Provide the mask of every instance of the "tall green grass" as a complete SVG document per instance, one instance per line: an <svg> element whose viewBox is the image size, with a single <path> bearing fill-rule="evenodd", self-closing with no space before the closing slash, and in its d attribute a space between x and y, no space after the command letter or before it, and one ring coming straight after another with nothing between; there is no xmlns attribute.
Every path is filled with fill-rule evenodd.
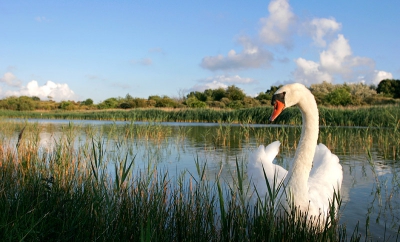
<svg viewBox="0 0 400 242"><path fill-rule="evenodd" d="M117 110L101 111L87 111L71 112L65 111L43 112L24 112L5 110L0 111L0 116L11 118L34 118L57 119L97 120L148 121L179 122L204 122L215 123L219 122L226 123L244 123L248 122L260 124L264 124L269 123L269 117L272 112L272 107L261 107L233 110L195 109L182 109L169 111L165 111L160 109L135 109L128 111ZM390 127L399 126L400 113L400 109L397 104L392 106L381 106L350 108L330 108L320 107L320 124L326 126L373 126ZM290 124L297 125L301 124L301 115L299 110L295 108L289 108L278 117L274 124Z"/></svg>
<svg viewBox="0 0 400 242"><path fill-rule="evenodd" d="M233 184L227 184L218 176L210 179L205 171L207 165L197 161L197 174L170 177L167 171L151 168L134 172L135 158L127 155L128 149L123 148L127 140L137 133L125 130L127 135L116 141L116 151L109 155L107 143L110 139L115 141L117 130L111 132L88 129L87 134L93 134L77 147L73 142L78 136L78 127L71 124L64 127L61 138L54 140L53 148L41 149L38 140L37 124L6 123L1 129L2 135L0 150L0 240L6 241L176 241L359 241L360 237L356 230L348 233L345 227L336 223L332 223L322 229L311 222L306 213L294 210L284 216L275 216L272 209L260 202L253 204L249 201L250 188L245 186L244 164L237 160ZM10 141L25 126L18 148ZM156 141L158 136L150 136Z"/></svg>

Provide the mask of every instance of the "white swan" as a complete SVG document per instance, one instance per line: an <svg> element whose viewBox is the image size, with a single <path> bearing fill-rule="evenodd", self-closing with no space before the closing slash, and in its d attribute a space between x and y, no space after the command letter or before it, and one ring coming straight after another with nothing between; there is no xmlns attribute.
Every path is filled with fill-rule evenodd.
<svg viewBox="0 0 400 242"><path fill-rule="evenodd" d="M250 154L248 166L248 175L252 182L255 186L260 197L267 195L267 186L264 177L263 166L270 185L274 184L274 175L276 180L275 185L283 181L284 192L279 201L285 210L290 208L289 204L293 204L302 211L308 211L308 215L317 216L321 216L321 224L325 219L329 210L329 203L332 202L334 191L338 192L341 187L343 176L343 172L337 156L331 153L329 149L323 144L317 145L318 134L319 130L319 119L317 105L314 97L310 91L302 84L295 83L286 85L277 90L273 97L271 103L275 107L269 121L273 121L285 108L297 105L301 111L303 121L300 141L294 157L293 165L288 172L283 168L272 163L279 150L280 141L276 141L267 146L266 148L262 145L255 151Z"/></svg>

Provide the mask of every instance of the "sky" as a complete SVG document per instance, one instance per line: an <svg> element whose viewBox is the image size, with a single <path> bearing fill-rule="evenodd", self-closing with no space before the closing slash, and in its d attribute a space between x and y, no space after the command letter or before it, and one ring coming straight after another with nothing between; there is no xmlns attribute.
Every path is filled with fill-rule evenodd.
<svg viewBox="0 0 400 242"><path fill-rule="evenodd" d="M0 5L0 99L10 96L36 96L43 100L51 99L57 101L69 100L82 101L91 98L96 104L112 97L124 97L129 93L132 97L147 98L152 95L181 97L192 91L201 91L234 85L240 88L249 96L254 96L269 89L273 85L300 82L307 86L325 81L336 84L360 82L377 85L383 78L400 79L400 14L400 0L353 0L319 1L315 0L295 1L283 0L261 1L219 1L213 0L191 1L91 0L53 0L49 1L3 0Z"/></svg>

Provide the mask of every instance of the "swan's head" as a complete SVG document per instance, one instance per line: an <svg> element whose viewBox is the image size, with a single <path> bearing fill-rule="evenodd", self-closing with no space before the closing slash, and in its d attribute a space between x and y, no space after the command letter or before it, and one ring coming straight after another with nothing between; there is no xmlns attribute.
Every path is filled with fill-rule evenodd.
<svg viewBox="0 0 400 242"><path fill-rule="evenodd" d="M302 84L298 83L292 83L294 84L290 84L283 86L277 90L274 94L272 98L271 103L274 107L273 113L272 114L269 120L274 121L280 114L285 108L293 106L299 103L299 102L309 90Z"/></svg>

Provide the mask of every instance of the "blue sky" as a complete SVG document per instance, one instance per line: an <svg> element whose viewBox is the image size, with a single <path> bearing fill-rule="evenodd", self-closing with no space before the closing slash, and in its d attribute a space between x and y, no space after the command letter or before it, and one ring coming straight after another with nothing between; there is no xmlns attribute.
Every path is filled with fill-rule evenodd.
<svg viewBox="0 0 400 242"><path fill-rule="evenodd" d="M292 82L301 82L307 86L324 81L335 83L363 82L367 84L378 84L380 80L387 78L400 79L400 14L400 0L354 0L318 1L314 0L300 1L277 0L269 1L115 1L24 1L14 0L0 2L0 99L12 95L37 96L46 101L49 96L56 100L84 100L90 97L97 103L111 97L125 97L127 93L134 97L147 98L151 95L178 97L193 91L236 85L252 96L265 91L271 86Z"/></svg>

